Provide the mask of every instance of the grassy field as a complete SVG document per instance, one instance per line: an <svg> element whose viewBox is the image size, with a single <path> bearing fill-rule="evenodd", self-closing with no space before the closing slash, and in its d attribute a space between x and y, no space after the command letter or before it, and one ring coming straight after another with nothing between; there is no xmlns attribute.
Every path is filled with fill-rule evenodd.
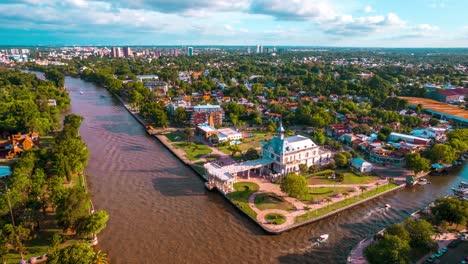
<svg viewBox="0 0 468 264"><path fill-rule="evenodd" d="M27 260L32 257L37 257L46 254L48 251L50 238L54 232L39 231L37 237L29 241L25 242L27 253L25 259ZM11 264L15 264L20 263L21 259L20 255L13 250L9 250L11 251L5 256L6 263ZM0 259L1 261L1 256Z"/></svg>
<svg viewBox="0 0 468 264"><path fill-rule="evenodd" d="M178 131L173 131L164 135L172 142L177 142L186 141L186 137L183 131L176 130Z"/></svg>
<svg viewBox="0 0 468 264"><path fill-rule="evenodd" d="M40 147L43 148L47 148L53 145L54 143L54 137L52 136L41 136L40 139Z"/></svg>
<svg viewBox="0 0 468 264"><path fill-rule="evenodd" d="M257 215L256 212L251 209L248 203L249 198L254 192L258 191L259 187L257 184L248 182L239 182L234 184L234 188L237 192L230 193L227 195L231 200L235 204L246 213L255 219Z"/></svg>
<svg viewBox="0 0 468 264"><path fill-rule="evenodd" d="M187 159L194 161L199 159L204 155L211 153L212 151L210 148L203 144L198 142L193 142L189 143L185 142L181 142L172 144L178 149L182 149L186 154Z"/></svg>
<svg viewBox="0 0 468 264"><path fill-rule="evenodd" d="M253 147L257 149L261 147L261 141L263 140L267 140L271 139L272 135L272 133L268 132L254 132L250 133L247 133L252 135L252 137L250 138L245 138L243 139L241 144L239 144L240 147L243 153L244 152L248 150L248 149ZM218 147L219 150L226 154L230 154L232 153L228 150L228 146L222 146Z"/></svg>
<svg viewBox="0 0 468 264"><path fill-rule="evenodd" d="M318 217L336 210L352 204L386 191L397 187L399 185L393 184L386 184L388 185L381 186L377 188L356 196L343 200L339 202L333 203L317 210L311 211L305 214L296 217L295 222L298 223L311 219Z"/></svg>
<svg viewBox="0 0 468 264"><path fill-rule="evenodd" d="M268 223L276 225L280 225L284 223L286 221L286 217L284 215L275 213L270 213L265 216L265 219Z"/></svg>
<svg viewBox="0 0 468 264"><path fill-rule="evenodd" d="M340 173L344 174L343 181L339 182L332 180L327 179L334 172L331 170L323 170L325 171L318 172L307 176L308 184L335 184L339 183L344 184L364 184L371 183L378 180L379 178L375 176L361 175L356 174L352 172L346 171L341 171L337 170L336 173Z"/></svg>
<svg viewBox="0 0 468 264"><path fill-rule="evenodd" d="M204 175L206 174L206 169L204 167L205 162L198 162L194 164L193 167L196 171Z"/></svg>
<svg viewBox="0 0 468 264"><path fill-rule="evenodd" d="M302 200L307 201L318 201L322 200L327 197L331 197L348 191L354 190L353 188L345 187L310 187L309 190L309 196Z"/></svg>
<svg viewBox="0 0 468 264"><path fill-rule="evenodd" d="M287 211L293 211L296 209L293 204L292 204L288 202L283 198L273 193L260 193L262 194L258 194L255 198L255 206L259 209L261 210L276 209Z"/></svg>

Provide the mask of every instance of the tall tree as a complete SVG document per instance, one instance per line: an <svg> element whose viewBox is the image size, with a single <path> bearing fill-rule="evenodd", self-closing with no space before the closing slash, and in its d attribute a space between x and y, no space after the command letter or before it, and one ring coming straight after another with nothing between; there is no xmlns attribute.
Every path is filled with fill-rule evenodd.
<svg viewBox="0 0 468 264"><path fill-rule="evenodd" d="M78 263L85 264L94 264L96 260L96 254L93 250L91 246L85 243L75 243L74 245L68 246L57 251L51 254L48 258L47 263L50 264L74 264Z"/></svg>
<svg viewBox="0 0 468 264"><path fill-rule="evenodd" d="M295 174L287 174L281 181L280 187L282 191L286 193L290 196L296 198L304 198L307 194L308 196L308 184L306 180L303 176Z"/></svg>
<svg viewBox="0 0 468 264"><path fill-rule="evenodd" d="M81 235L85 237L89 237L93 235L93 234L97 234L101 232L106 226L109 217L107 213L103 210L99 210L99 211L79 219L77 225L77 234Z"/></svg>

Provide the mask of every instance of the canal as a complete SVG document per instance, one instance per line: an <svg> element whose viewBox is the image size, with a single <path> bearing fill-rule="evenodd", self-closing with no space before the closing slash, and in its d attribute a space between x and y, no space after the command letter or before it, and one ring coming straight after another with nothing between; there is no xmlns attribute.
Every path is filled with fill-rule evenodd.
<svg viewBox="0 0 468 264"><path fill-rule="evenodd" d="M98 248L109 253L110 263L322 263L345 263L348 253L359 241L390 224L400 221L418 209L425 206L438 197L450 193L450 188L464 179L468 181L468 165L450 175L429 177L432 184L397 191L316 223L305 226L280 235L268 235L229 204L218 193L206 191L200 178L178 160L156 140L148 136L139 123L104 89L76 78L66 77L65 85L69 89L72 100L71 112L81 115L84 119L80 132L90 151L90 161L86 171L95 208L106 210L110 216L107 228L100 234ZM311 248L311 239L323 233L330 233L330 239L324 246ZM391 209L381 209L382 204L391 204Z"/></svg>

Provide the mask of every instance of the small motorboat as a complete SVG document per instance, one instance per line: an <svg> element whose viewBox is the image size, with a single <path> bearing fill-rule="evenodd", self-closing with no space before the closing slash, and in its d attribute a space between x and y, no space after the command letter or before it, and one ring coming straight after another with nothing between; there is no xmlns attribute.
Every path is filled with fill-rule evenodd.
<svg viewBox="0 0 468 264"><path fill-rule="evenodd" d="M80 94L84 94L84 92L82 91L80 91Z"/></svg>
<svg viewBox="0 0 468 264"><path fill-rule="evenodd" d="M327 234L322 234L324 235L320 235L319 238L317 238L316 242L319 243L325 242L329 237L329 235Z"/></svg>
<svg viewBox="0 0 468 264"><path fill-rule="evenodd" d="M390 204L386 204L385 203L384 208L391 208L391 205Z"/></svg>
<svg viewBox="0 0 468 264"><path fill-rule="evenodd" d="M430 184L430 183L427 179L423 178L422 178L418 180L418 182L421 186L422 185Z"/></svg>

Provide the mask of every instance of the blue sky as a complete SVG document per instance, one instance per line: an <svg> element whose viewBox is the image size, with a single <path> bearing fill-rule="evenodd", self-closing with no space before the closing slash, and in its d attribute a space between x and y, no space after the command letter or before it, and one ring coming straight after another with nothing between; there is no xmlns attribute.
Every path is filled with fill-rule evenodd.
<svg viewBox="0 0 468 264"><path fill-rule="evenodd" d="M464 0L289 0L91 0L24 0L10 1L0 0L0 45L145 45L254 45L258 44L269 45L346 46L369 47L468 47L468 21L466 13L468 9L468 1Z"/></svg>

